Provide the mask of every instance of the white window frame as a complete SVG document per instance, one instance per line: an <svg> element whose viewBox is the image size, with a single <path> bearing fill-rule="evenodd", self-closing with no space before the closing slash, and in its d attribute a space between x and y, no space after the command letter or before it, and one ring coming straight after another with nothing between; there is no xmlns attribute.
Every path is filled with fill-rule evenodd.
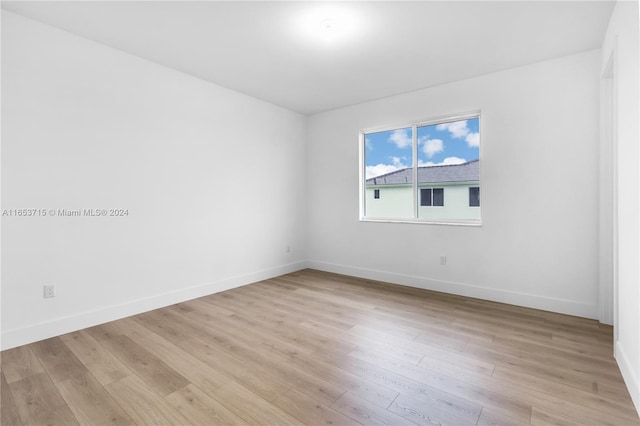
<svg viewBox="0 0 640 426"><path fill-rule="evenodd" d="M359 133L359 221L364 222L403 223L425 224L471 226L482 226L482 218L477 220L467 219L435 219L419 218L419 212L420 205L419 199L418 166L418 144L417 129L420 127L477 118L479 122L480 142L479 152L480 170L480 183L478 187L482 186L482 153L484 144L482 136L482 115L479 109L462 113L445 115L424 120L418 120L403 124L364 128ZM413 208L414 218L370 218L365 216L366 198L366 176L365 153L365 135L373 133L391 131L406 128L412 128L412 156Z"/></svg>

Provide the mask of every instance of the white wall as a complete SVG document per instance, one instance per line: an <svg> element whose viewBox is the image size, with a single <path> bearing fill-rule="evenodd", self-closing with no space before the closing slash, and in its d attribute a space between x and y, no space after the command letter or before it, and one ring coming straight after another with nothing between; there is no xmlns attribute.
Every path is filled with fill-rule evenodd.
<svg viewBox="0 0 640 426"><path fill-rule="evenodd" d="M613 71L616 111L617 119L614 126L617 137L617 159L618 203L617 207L618 239L617 246L618 296L617 301L616 340L614 344L615 355L636 407L640 411L640 257L640 174L638 168L640 161L640 150L638 145L640 140L638 121L640 117L639 102L639 34L638 30L639 18L638 1L618 1L614 10L608 28L602 50L602 68L604 69L613 55L614 64Z"/></svg>
<svg viewBox="0 0 640 426"><path fill-rule="evenodd" d="M321 269L594 318L598 316L598 143L600 50L487 75L312 116L308 128L308 174L309 250L310 266ZM362 222L358 221L358 133L360 129L387 126L478 109L482 111L482 227ZM439 265L440 255L447 255L447 266Z"/></svg>
<svg viewBox="0 0 640 426"><path fill-rule="evenodd" d="M67 208L129 208L128 218L54 217L2 218L2 348L10 347L301 268L305 257L305 186L305 117L294 113L4 11L2 15L2 208ZM43 284L56 284L58 297L43 300Z"/></svg>

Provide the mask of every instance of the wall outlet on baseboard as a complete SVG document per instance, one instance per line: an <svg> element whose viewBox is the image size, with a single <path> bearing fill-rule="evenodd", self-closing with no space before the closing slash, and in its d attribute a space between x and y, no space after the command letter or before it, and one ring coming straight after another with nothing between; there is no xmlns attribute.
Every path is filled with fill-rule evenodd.
<svg viewBox="0 0 640 426"><path fill-rule="evenodd" d="M290 253L291 252L291 248L290 245L286 245L285 249L286 253Z"/></svg>
<svg viewBox="0 0 640 426"><path fill-rule="evenodd" d="M55 285L44 285L43 290L43 297L46 298L50 298L55 297L56 293L55 289Z"/></svg>
<svg viewBox="0 0 640 426"><path fill-rule="evenodd" d="M440 256L440 265L446 265L447 261L447 257L445 256Z"/></svg>

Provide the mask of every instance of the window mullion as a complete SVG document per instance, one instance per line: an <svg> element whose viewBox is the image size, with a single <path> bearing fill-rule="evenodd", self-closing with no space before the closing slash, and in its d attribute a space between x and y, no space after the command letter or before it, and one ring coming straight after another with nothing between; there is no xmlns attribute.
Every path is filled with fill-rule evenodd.
<svg viewBox="0 0 640 426"><path fill-rule="evenodd" d="M418 187L418 148L417 125L412 125L412 144L413 168L412 172L413 194L413 205L414 219L417 219L419 216Z"/></svg>

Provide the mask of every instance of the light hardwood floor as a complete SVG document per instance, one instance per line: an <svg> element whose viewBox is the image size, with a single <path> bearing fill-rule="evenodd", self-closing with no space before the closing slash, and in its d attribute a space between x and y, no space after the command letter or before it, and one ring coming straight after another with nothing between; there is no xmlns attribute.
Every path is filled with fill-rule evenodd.
<svg viewBox="0 0 640 426"><path fill-rule="evenodd" d="M612 355L612 329L595 321L478 300L352 278L310 270L306 270L2 352L1 425L87 424L264 425L268 424L347 425L361 424L536 425L636 425L640 422Z"/></svg>

